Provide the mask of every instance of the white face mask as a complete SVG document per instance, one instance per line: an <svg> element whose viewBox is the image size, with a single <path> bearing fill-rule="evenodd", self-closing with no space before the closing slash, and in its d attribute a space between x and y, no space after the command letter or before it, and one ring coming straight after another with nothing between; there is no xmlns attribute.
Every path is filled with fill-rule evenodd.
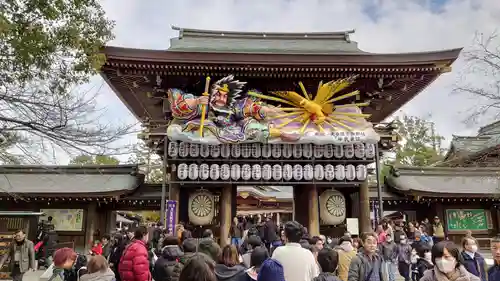
<svg viewBox="0 0 500 281"><path fill-rule="evenodd" d="M424 258L429 261L433 260L432 259L432 253L430 252L425 252L424 254Z"/></svg>
<svg viewBox="0 0 500 281"><path fill-rule="evenodd" d="M400 240L401 245L402 244L406 244L407 243L406 239L402 239L404 240Z"/></svg>
<svg viewBox="0 0 500 281"><path fill-rule="evenodd" d="M456 267L456 261L455 259L449 260L441 258L438 258L436 260L435 259L436 265L441 272L447 274L445 273L450 273L454 271Z"/></svg>

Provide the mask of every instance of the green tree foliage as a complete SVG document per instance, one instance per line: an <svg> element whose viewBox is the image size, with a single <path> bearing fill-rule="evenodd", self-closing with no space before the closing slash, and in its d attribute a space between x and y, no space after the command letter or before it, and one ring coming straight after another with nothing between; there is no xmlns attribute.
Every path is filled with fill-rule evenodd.
<svg viewBox="0 0 500 281"><path fill-rule="evenodd" d="M113 38L112 30L114 23L106 18L98 0L1 0L0 6L0 134L17 134L16 147L25 154L35 151L32 156L41 152L54 153L54 149L87 154L101 153L128 131L129 127L119 127L99 122L102 115L95 102L96 94L78 90L82 84L88 82L91 76L97 74L105 59L104 55L100 53L100 49Z"/></svg>
<svg viewBox="0 0 500 281"><path fill-rule="evenodd" d="M431 165L443 159L444 155L444 150L440 147L444 138L436 132L434 123L426 119L413 116L404 115L395 119L394 122L397 127L397 132L400 136L401 140L392 151L386 154L383 160L383 164L381 167L380 175L382 179L389 173L390 167L394 165L413 166L417 166L422 167Z"/></svg>
<svg viewBox="0 0 500 281"><path fill-rule="evenodd" d="M79 165L116 165L120 164L120 161L116 158L112 156L99 155L95 156L83 155L81 155L74 158L70 161L70 164Z"/></svg>
<svg viewBox="0 0 500 281"><path fill-rule="evenodd" d="M131 164L139 164L142 172L145 174L145 181L148 183L162 183L163 179L163 163L159 156L155 153L141 140L139 140L127 162Z"/></svg>
<svg viewBox="0 0 500 281"><path fill-rule="evenodd" d="M428 166L443 159L444 152L441 146L444 137L436 133L435 124L428 120L413 116L405 116L396 119L397 131L403 140L398 143L395 149L395 162L400 165L413 166Z"/></svg>

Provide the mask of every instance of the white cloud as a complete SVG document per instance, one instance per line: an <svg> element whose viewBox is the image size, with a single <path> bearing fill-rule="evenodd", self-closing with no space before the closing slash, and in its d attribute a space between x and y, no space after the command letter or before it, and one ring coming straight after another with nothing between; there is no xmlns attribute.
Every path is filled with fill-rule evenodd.
<svg viewBox="0 0 500 281"><path fill-rule="evenodd" d="M109 17L116 21L116 39L110 44L127 47L154 49L168 49L170 38L178 34L170 29L171 25L190 28L247 31L284 31L293 32L334 31L356 29L356 34L352 37L364 51L385 53L390 52L408 52L437 50L469 46L476 31L491 33L500 23L500 6L497 0L454 0L444 1L430 0L426 1L376 0L341 1L331 0L215 0L211 1L191 0L170 0L126 1L106 0L103 4ZM442 76L418 96L401 109L404 113L422 116L431 115L436 124L439 132L449 138L451 134L472 134L478 128L467 128L461 121L466 117L465 113L475 101L466 96L449 95L452 88L465 64L459 60L454 66L453 72ZM126 108L107 86L102 98L103 105L109 106L110 116L120 116L133 123L133 118Z"/></svg>

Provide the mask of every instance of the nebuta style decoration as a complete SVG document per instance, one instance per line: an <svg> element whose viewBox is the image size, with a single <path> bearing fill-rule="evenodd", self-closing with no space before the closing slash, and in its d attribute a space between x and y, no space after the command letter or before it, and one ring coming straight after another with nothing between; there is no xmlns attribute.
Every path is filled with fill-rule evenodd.
<svg viewBox="0 0 500 281"><path fill-rule="evenodd" d="M344 195L335 189L330 189L332 190L327 190L322 193L319 198L320 210L320 217L323 222L328 225L336 225L340 224L344 222L346 218L346 201Z"/></svg>
<svg viewBox="0 0 500 281"><path fill-rule="evenodd" d="M367 106L369 103L338 104L344 99L359 95L358 91L335 96L352 84L355 78L350 78L333 81L324 84L320 83L314 99L306 91L304 86L299 82L303 95L290 91L280 91L272 92L266 95L256 90L244 91L245 82L240 82L230 75L210 85L210 78L206 80L205 92L200 96L196 96L178 89L169 89L168 94L171 110L174 119L167 129L167 135L171 140L195 143L213 144L242 143L303 143L324 144L375 143L380 139L373 129L371 122L365 121L369 114L363 114L359 107Z"/></svg>
<svg viewBox="0 0 500 281"><path fill-rule="evenodd" d="M214 212L215 208L214 203L214 197L209 191L204 190L191 193L188 202L188 214L189 220L192 224L197 225L207 225L211 223L214 217Z"/></svg>

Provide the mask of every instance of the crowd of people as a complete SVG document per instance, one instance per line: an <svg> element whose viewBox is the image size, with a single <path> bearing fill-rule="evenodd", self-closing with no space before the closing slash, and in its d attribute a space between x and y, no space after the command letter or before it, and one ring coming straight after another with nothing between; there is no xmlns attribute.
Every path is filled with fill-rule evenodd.
<svg viewBox="0 0 500 281"><path fill-rule="evenodd" d="M337 239L321 236L309 236L306 228L295 221L286 222L281 229L268 220L262 223L253 224L248 228L239 220L235 220L231 232L231 244L221 248L210 230L204 230L201 239L192 238L191 232L180 225L175 234L168 233L160 224L150 229L140 226L134 229L124 229L111 237L106 235L86 254L79 254L69 248L58 249L53 256L53 263L46 277L51 281L78 281L78 276L83 281L289 281L395 281L394 267L406 281L500 281L500 237L491 239L491 250L495 264L489 267L479 252L476 239L468 232L459 246L440 235L440 222L437 217L433 223L424 222L404 224L392 221L383 221L374 232L363 233L359 238L354 238L348 233ZM0 265L4 264L8 255L14 280L21 281L23 273L34 269L33 243L27 239L23 231L18 231L8 253L0 261Z"/></svg>

